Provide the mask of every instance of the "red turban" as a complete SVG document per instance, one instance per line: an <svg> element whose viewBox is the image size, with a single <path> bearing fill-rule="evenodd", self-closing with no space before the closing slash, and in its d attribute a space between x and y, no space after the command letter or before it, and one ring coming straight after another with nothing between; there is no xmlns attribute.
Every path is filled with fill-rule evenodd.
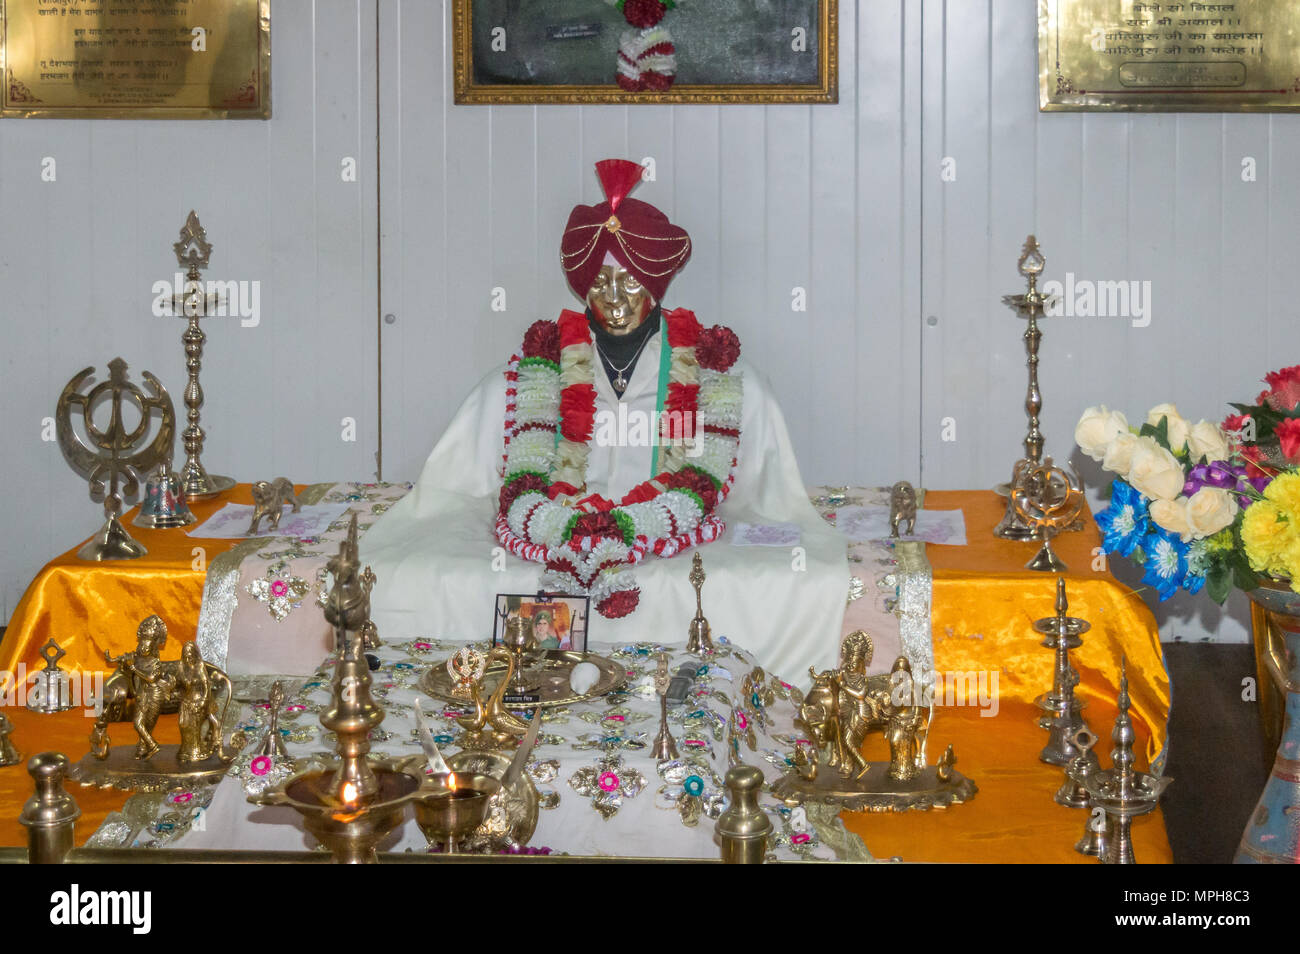
<svg viewBox="0 0 1300 954"><path fill-rule="evenodd" d="M577 205L571 213L561 242L561 259L569 285L580 298L585 298L608 253L632 274L660 302L673 276L689 259L691 244L686 231L672 224L664 214L650 204L626 196L641 178L643 166L627 160L605 160L595 164L607 200L594 206Z"/></svg>

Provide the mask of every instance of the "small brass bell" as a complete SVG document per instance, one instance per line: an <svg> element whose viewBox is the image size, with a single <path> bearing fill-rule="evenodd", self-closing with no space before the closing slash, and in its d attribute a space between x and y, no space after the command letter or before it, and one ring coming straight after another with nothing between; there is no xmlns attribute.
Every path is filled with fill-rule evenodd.
<svg viewBox="0 0 1300 954"><path fill-rule="evenodd" d="M188 507L180 476L171 470L170 461L164 461L146 482L145 495L133 524L138 527L153 529L164 529L187 526L195 523L197 518Z"/></svg>

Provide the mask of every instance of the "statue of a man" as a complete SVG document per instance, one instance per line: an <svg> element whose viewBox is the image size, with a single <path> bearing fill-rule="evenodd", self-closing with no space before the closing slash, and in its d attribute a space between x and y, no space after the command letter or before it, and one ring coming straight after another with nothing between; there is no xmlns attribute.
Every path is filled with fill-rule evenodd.
<svg viewBox="0 0 1300 954"><path fill-rule="evenodd" d="M664 559L719 539L729 521L798 527L798 572L792 572L790 548L713 546L705 556L716 595L712 626L754 651L761 664L778 673L834 665L848 578L844 539L821 520L809 501L780 411L763 378L739 360L740 338L728 328L700 321L692 311L663 304L670 283L692 255L691 238L658 208L629 196L645 171L633 161L607 160L596 164L605 199L573 208L560 240L560 263L570 288L585 308L531 324L502 374L494 373L469 396L432 452L413 491L382 516L361 541L362 555L378 577L372 599L373 619L396 639L418 636L432 625L453 638L480 638L485 605L495 594L548 592L589 596L596 621L593 639L615 641L646 632L684 632L694 603L688 566ZM760 332L759 316L735 315ZM801 386L784 369L791 394ZM779 608L783 625L771 626Z"/></svg>
<svg viewBox="0 0 1300 954"><path fill-rule="evenodd" d="M158 615L152 615L140 623L137 632L137 648L116 658L105 652L105 658L108 663L117 665L128 677L134 702L133 726L139 739L136 749L136 759L150 759L161 748L152 735L165 700L175 689L175 677L160 660L159 655L167 637L166 623Z"/></svg>

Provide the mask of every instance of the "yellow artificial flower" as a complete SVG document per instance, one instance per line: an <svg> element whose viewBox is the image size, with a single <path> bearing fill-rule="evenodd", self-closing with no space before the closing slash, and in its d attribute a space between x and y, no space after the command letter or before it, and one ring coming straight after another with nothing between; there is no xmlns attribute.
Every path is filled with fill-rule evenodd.
<svg viewBox="0 0 1300 954"><path fill-rule="evenodd" d="M1290 575L1286 565L1286 553L1296 537L1293 523L1287 519L1274 503L1266 499L1255 502L1244 512L1241 533L1246 555L1251 566L1255 571L1280 576Z"/></svg>
<svg viewBox="0 0 1300 954"><path fill-rule="evenodd" d="M1300 521L1300 473L1293 471L1281 473L1269 483L1264 492L1265 499L1273 503L1284 516L1293 521Z"/></svg>

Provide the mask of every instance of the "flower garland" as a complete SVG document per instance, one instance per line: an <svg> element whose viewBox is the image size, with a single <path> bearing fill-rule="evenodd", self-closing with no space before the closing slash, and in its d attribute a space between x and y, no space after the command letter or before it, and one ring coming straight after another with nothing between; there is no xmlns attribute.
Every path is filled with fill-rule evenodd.
<svg viewBox="0 0 1300 954"><path fill-rule="evenodd" d="M616 80L620 87L629 92L653 91L660 92L668 90L674 83L676 71L675 45L669 31L659 23L667 12L678 4L673 0L605 0L610 4L619 8L627 21L635 30L626 32L621 36L617 61Z"/></svg>
<svg viewBox="0 0 1300 954"><path fill-rule="evenodd" d="M690 311L678 309L663 314L665 339L669 350L668 379L660 415L656 476L632 488L618 503L593 494L584 497L589 446L595 427L596 404L594 347L585 314L565 310L557 321L537 321L527 330L520 355L513 356L506 370L507 392L503 478L496 528L497 539L514 555L547 565L539 585L550 592L589 593L603 617L620 618L634 611L640 594L629 569L650 552L668 558L688 547L717 539L726 527L714 512L734 485L743 399L742 375L731 371L741 349L735 334L723 327L704 329Z"/></svg>

